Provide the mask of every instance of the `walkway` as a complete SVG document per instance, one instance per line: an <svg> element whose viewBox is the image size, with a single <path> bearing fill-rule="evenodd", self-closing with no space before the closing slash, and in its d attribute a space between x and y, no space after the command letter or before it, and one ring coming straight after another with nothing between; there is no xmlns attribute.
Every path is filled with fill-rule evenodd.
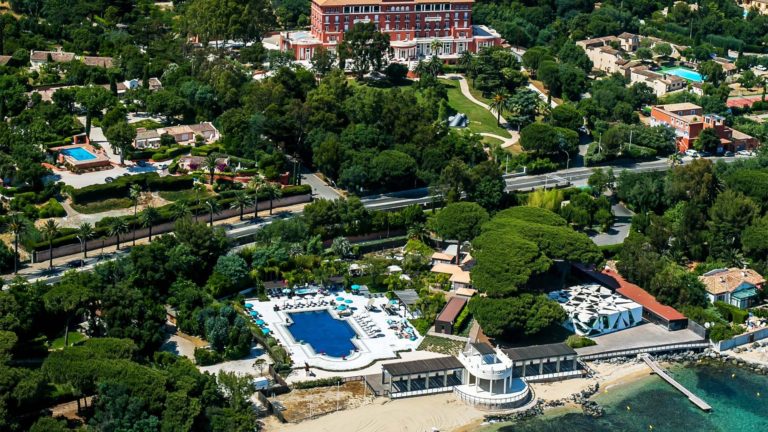
<svg viewBox="0 0 768 432"><path fill-rule="evenodd" d="M452 74L445 76L449 79L458 81L463 95L472 102L477 105L482 107L491 112L491 113L495 118L499 118L497 112L488 105L482 102L477 99L471 94L467 80L461 75ZM499 120L500 126L506 129L510 126L509 125L506 119L502 116Z"/></svg>
<svg viewBox="0 0 768 432"><path fill-rule="evenodd" d="M490 133L479 133L479 135L496 139L502 141L501 148L505 149L514 145L519 142L519 132L515 131L508 131L512 137L510 138L505 138L499 135L494 134Z"/></svg>
<svg viewBox="0 0 768 432"><path fill-rule="evenodd" d="M667 374L651 356L646 354L640 356L645 363L659 376L682 393L695 405L704 411L711 411L712 409L710 405L687 389Z"/></svg>

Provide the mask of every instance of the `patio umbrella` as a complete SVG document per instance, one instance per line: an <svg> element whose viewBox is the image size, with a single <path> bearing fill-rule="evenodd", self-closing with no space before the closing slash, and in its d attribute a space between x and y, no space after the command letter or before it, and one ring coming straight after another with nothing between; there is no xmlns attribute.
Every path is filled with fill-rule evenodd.
<svg viewBox="0 0 768 432"><path fill-rule="evenodd" d="M360 289L360 285L352 285L350 290L357 291Z"/></svg>
<svg viewBox="0 0 768 432"><path fill-rule="evenodd" d="M244 307L245 306L247 308L252 308L253 306L253 304L251 303L245 303Z"/></svg>
<svg viewBox="0 0 768 432"><path fill-rule="evenodd" d="M342 297L336 297L336 301L344 301L344 298Z"/></svg>
<svg viewBox="0 0 768 432"><path fill-rule="evenodd" d="M255 323L260 326L264 325L266 323L262 320L260 319L256 319L258 320L255 320Z"/></svg>
<svg viewBox="0 0 768 432"><path fill-rule="evenodd" d="M344 300L344 302L348 304L350 304L354 302L350 299Z"/></svg>
<svg viewBox="0 0 768 432"><path fill-rule="evenodd" d="M398 300L394 299L393 299L388 302L391 304L397 304L398 302Z"/></svg>
<svg viewBox="0 0 768 432"><path fill-rule="evenodd" d="M271 333L271 330L267 328L261 328L262 333L266 335Z"/></svg>
<svg viewBox="0 0 768 432"><path fill-rule="evenodd" d="M343 311L347 309L347 306L343 304L337 306L337 310Z"/></svg>
<svg viewBox="0 0 768 432"><path fill-rule="evenodd" d="M254 317L258 316L258 313L255 311L251 311L250 314L253 318Z"/></svg>

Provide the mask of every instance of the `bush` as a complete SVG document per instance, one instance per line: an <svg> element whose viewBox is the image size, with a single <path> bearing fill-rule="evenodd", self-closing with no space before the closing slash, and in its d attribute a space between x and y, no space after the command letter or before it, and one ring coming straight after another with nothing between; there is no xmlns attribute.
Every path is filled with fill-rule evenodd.
<svg viewBox="0 0 768 432"><path fill-rule="evenodd" d="M40 208L39 213L39 218L62 217L67 215L66 211L60 203L53 198L50 198L47 203Z"/></svg>
<svg viewBox="0 0 768 432"><path fill-rule="evenodd" d="M454 333L460 333L466 325L467 325L469 321L468 319L471 315L468 307L465 306L464 308L457 318L454 324Z"/></svg>
<svg viewBox="0 0 768 432"><path fill-rule="evenodd" d="M177 148L172 148L165 151L160 152L156 152L152 154L151 159L154 161L165 161L185 154L190 150L186 147L175 147Z"/></svg>
<svg viewBox="0 0 768 432"><path fill-rule="evenodd" d="M572 335L567 338L566 344L573 349L597 345L595 341L589 338L582 336L576 335Z"/></svg>
<svg viewBox="0 0 768 432"><path fill-rule="evenodd" d="M426 335L432 325L431 322L423 318L419 318L415 319L411 319L410 322L417 331L418 331L420 335ZM465 309L468 310L468 308Z"/></svg>
<svg viewBox="0 0 768 432"><path fill-rule="evenodd" d="M13 250L7 245L3 242L0 242L0 272L6 273L12 270L14 266L15 254Z"/></svg>
<svg viewBox="0 0 768 432"><path fill-rule="evenodd" d="M128 197L130 187L135 184L139 185L143 189L147 189L155 191L160 190L179 190L191 188L193 184L193 178L190 176L171 176L161 177L154 172L127 176L119 177L111 183L98 184L71 190L69 194L74 202L80 204L92 201L98 201L110 198L123 198Z"/></svg>
<svg viewBox="0 0 768 432"><path fill-rule="evenodd" d="M315 380L297 382L293 384L293 389L308 389L322 387L329 387L338 385L344 382L341 377L329 377Z"/></svg>
<svg viewBox="0 0 768 432"><path fill-rule="evenodd" d="M223 356L216 352L212 350L205 348L195 348L194 355L196 364L200 366L206 366L215 364L223 361Z"/></svg>
<svg viewBox="0 0 768 432"><path fill-rule="evenodd" d="M735 324L741 324L745 323L748 316L748 312L746 310L742 310L735 306L726 303L721 301L715 301L714 305L720 313L724 319Z"/></svg>

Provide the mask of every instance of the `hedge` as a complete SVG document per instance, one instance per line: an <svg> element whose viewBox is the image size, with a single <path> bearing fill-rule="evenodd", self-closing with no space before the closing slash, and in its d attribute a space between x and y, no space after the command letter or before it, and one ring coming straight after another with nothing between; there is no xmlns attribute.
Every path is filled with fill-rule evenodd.
<svg viewBox="0 0 768 432"><path fill-rule="evenodd" d="M725 319L735 324L741 324L745 323L747 318L749 314L747 310L742 310L737 307L721 301L717 301L713 303L723 317Z"/></svg>
<svg viewBox="0 0 768 432"><path fill-rule="evenodd" d="M175 158L175 157L180 156L186 154L190 149L186 147L175 147L177 148L172 148L165 151L156 152L152 154L151 159L154 161L163 161Z"/></svg>
<svg viewBox="0 0 768 432"><path fill-rule="evenodd" d="M343 383L343 379L340 377L328 377L314 380L297 382L293 384L293 389L308 389L322 387L329 387L339 385Z"/></svg>
<svg viewBox="0 0 768 432"><path fill-rule="evenodd" d="M39 213L39 218L62 217L67 215L65 210L61 204L54 198L50 198L47 203L40 208Z"/></svg>
<svg viewBox="0 0 768 432"><path fill-rule="evenodd" d="M454 324L454 331L458 333L462 331L467 322L467 320L470 315L469 307L465 306L457 318Z"/></svg>
<svg viewBox="0 0 768 432"><path fill-rule="evenodd" d="M193 178L190 176L172 176L160 177L158 173L153 172L128 176L119 177L111 183L100 184L88 186L78 189L74 189L70 191L70 196L75 203L80 204L111 198L123 198L128 197L131 185L138 184L142 189L157 190L181 190L193 187Z"/></svg>

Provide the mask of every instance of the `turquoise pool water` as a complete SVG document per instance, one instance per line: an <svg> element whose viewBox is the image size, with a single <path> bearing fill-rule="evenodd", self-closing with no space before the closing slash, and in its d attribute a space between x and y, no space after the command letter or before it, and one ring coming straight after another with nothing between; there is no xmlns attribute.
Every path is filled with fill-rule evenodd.
<svg viewBox="0 0 768 432"><path fill-rule="evenodd" d="M293 313L289 314L293 324L289 325L288 329L296 341L302 341L312 346L313 350L317 353L339 358L349 355L356 348L351 339L356 335L352 327L345 321L333 318L327 310L313 311Z"/></svg>
<svg viewBox="0 0 768 432"><path fill-rule="evenodd" d="M703 82L703 78L701 74L693 70L681 67L673 67L675 68L662 69L662 72L680 77L690 81L696 82L698 83Z"/></svg>
<svg viewBox="0 0 768 432"><path fill-rule="evenodd" d="M78 161L83 161L96 159L96 156L91 153L83 148L79 147L72 148L61 150L61 154L62 153L73 158Z"/></svg>
<svg viewBox="0 0 768 432"><path fill-rule="evenodd" d="M585 416L578 410L566 410L550 414L528 421L505 425L495 430L499 432L545 432L549 431L588 432L656 432L660 431L701 432L768 431L768 378L732 366L697 366L683 367L677 366L668 370L678 381L703 399L713 407L712 413L706 413L698 409L676 390L655 375L636 382L615 388L596 396L595 400L605 408L605 416L597 419Z"/></svg>

